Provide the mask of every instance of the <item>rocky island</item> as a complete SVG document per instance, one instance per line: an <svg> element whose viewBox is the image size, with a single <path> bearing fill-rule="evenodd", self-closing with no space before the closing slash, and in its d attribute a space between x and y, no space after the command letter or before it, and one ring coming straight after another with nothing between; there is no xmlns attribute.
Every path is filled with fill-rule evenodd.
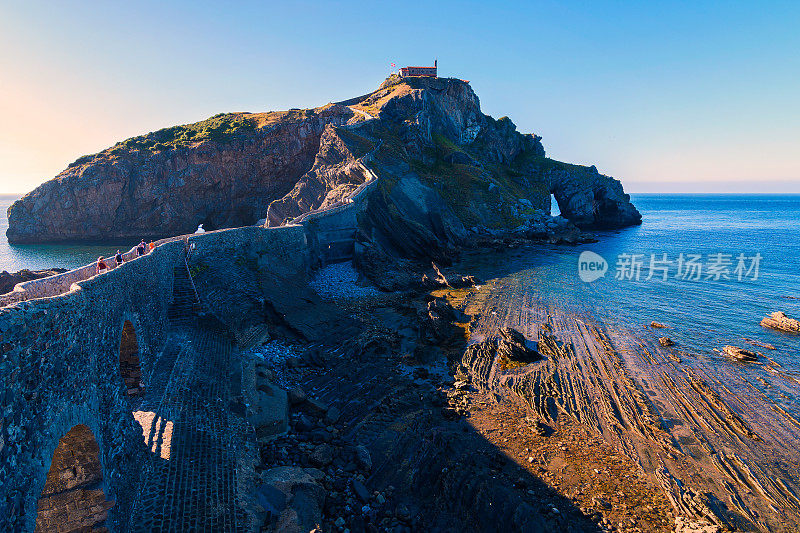
<svg viewBox="0 0 800 533"><path fill-rule="evenodd" d="M217 531L348 532L487 531L790 531L800 525L800 490L792 479L800 464L791 444L800 441L800 422L764 396L732 396L735 366L719 368L714 375L690 364L656 321L643 331L612 330L587 315L566 312L508 276L487 278L476 257L513 270L520 255L546 254L546 246L592 241L587 231L637 225L642 218L618 182L595 169L547 159L540 136L518 132L511 119L485 116L469 83L456 79L394 76L365 96L309 110L228 114L130 139L77 162L9 208L9 240L15 243L165 237L153 251L97 276L91 267L21 283L0 309L4 414L0 445L1 530L104 529L119 531L174 531L194 527ZM760 379L780 387L781 369L759 356ZM213 232L190 236L199 223ZM562 215L550 216L552 194Z"/></svg>
<svg viewBox="0 0 800 533"><path fill-rule="evenodd" d="M396 245L425 249L436 239L438 247L458 243L474 228L509 229L520 227L538 211L549 213L552 192L564 217L581 229L622 227L640 222L641 218L618 181L597 172L596 168L566 164L547 158L539 136L519 133L507 116L496 120L481 113L479 99L467 83L458 79L394 76L366 96L313 109L280 112L220 114L198 123L167 128L119 143L99 153L79 158L52 180L42 185L9 207L8 242L23 243L169 237L193 232L201 223L206 230L252 225L265 218L269 225L278 225L308 212L333 205L375 176L379 177L381 193L375 197L369 225L377 233L420 230L418 223L428 230L406 241L407 234L394 239Z"/></svg>

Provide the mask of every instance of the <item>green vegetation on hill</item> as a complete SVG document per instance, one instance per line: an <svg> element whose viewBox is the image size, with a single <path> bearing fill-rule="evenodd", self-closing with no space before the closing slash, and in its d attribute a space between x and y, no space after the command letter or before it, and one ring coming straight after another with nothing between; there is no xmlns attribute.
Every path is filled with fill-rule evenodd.
<svg viewBox="0 0 800 533"><path fill-rule="evenodd" d="M337 134L347 146L354 158L358 159L364 156L375 148L375 143L369 139L361 135L357 134L346 128L337 128Z"/></svg>
<svg viewBox="0 0 800 533"><path fill-rule="evenodd" d="M247 113L220 113L208 119L196 123L166 128L141 136L128 139L119 143L109 150L112 154L132 150L141 150L155 152L187 146L206 140L212 140L218 142L225 142L242 133L255 131L258 121Z"/></svg>
<svg viewBox="0 0 800 533"><path fill-rule="evenodd" d="M522 222L516 214L524 212L519 210L519 199L524 198L531 199L534 205L549 195L547 184L508 166L500 164L466 164L450 162L455 152L460 152L472 157L469 153L442 135L433 135L434 146L430 153L432 163L428 164L420 161L413 161L413 167L426 183L437 190L446 202L466 226L489 222L492 227L514 227ZM475 206L492 206L492 213L482 213L477 210Z"/></svg>
<svg viewBox="0 0 800 533"><path fill-rule="evenodd" d="M586 173L590 172L590 167L566 163L535 154L529 151L524 151L518 155L512 164L512 168L516 171L524 173L533 173L539 177L543 177L546 172L557 170L574 173Z"/></svg>

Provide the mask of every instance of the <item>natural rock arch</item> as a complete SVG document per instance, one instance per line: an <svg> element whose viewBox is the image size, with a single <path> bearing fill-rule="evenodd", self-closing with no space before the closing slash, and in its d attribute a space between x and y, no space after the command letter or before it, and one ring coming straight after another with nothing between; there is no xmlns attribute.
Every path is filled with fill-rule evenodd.
<svg viewBox="0 0 800 533"><path fill-rule="evenodd" d="M103 488L103 477L98 444L91 430L86 425L80 424L75 426L60 439L52 457L51 464L37 505L36 532L75 531L94 531L103 527L108 515L108 511L115 503L106 500Z"/></svg>
<svg viewBox="0 0 800 533"><path fill-rule="evenodd" d="M119 366L120 374L124 382L126 395L130 397L139 396L144 393L144 385L142 381L142 371L141 367L139 343L135 327L130 320L125 320L123 325L120 342L119 351Z"/></svg>

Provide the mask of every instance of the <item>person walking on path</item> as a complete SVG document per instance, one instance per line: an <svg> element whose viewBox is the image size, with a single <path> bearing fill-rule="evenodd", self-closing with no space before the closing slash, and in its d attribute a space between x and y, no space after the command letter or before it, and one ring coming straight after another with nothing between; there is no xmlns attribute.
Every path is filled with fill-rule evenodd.
<svg viewBox="0 0 800 533"><path fill-rule="evenodd" d="M123 262L123 257L119 249L117 251L114 258L116 263L116 266L119 267Z"/></svg>
<svg viewBox="0 0 800 533"><path fill-rule="evenodd" d="M144 240L143 238L137 247L137 256L141 256L145 255L146 251L146 245Z"/></svg>
<svg viewBox="0 0 800 533"><path fill-rule="evenodd" d="M155 246L154 242L151 241L149 244L149 253L150 251L151 253Z"/></svg>
<svg viewBox="0 0 800 533"><path fill-rule="evenodd" d="M108 271L108 267L103 256L100 256L97 261L96 266L96 274L100 274L105 272Z"/></svg>

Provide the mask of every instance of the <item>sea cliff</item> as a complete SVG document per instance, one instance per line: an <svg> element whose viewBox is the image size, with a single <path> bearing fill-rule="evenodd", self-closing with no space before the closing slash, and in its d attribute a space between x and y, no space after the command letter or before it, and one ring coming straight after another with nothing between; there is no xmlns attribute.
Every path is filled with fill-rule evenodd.
<svg viewBox="0 0 800 533"><path fill-rule="evenodd" d="M498 232L526 226L536 214L549 213L551 192L565 217L582 229L624 227L642 220L618 181L598 173L595 168L570 165L547 158L539 136L520 133L509 118L494 119L481 112L479 99L467 82L455 79L392 77L369 95L314 109L281 112L220 114L201 122L167 128L121 142L97 154L81 157L50 181L44 183L9 208L9 242L20 243L156 238L192 232L200 223L208 230L251 225L266 217L268 225L280 225L308 211L336 204L367 180L364 166L382 179L365 227L378 237L393 228L414 226L416 244L436 242L434 248L450 245L483 228Z"/></svg>

